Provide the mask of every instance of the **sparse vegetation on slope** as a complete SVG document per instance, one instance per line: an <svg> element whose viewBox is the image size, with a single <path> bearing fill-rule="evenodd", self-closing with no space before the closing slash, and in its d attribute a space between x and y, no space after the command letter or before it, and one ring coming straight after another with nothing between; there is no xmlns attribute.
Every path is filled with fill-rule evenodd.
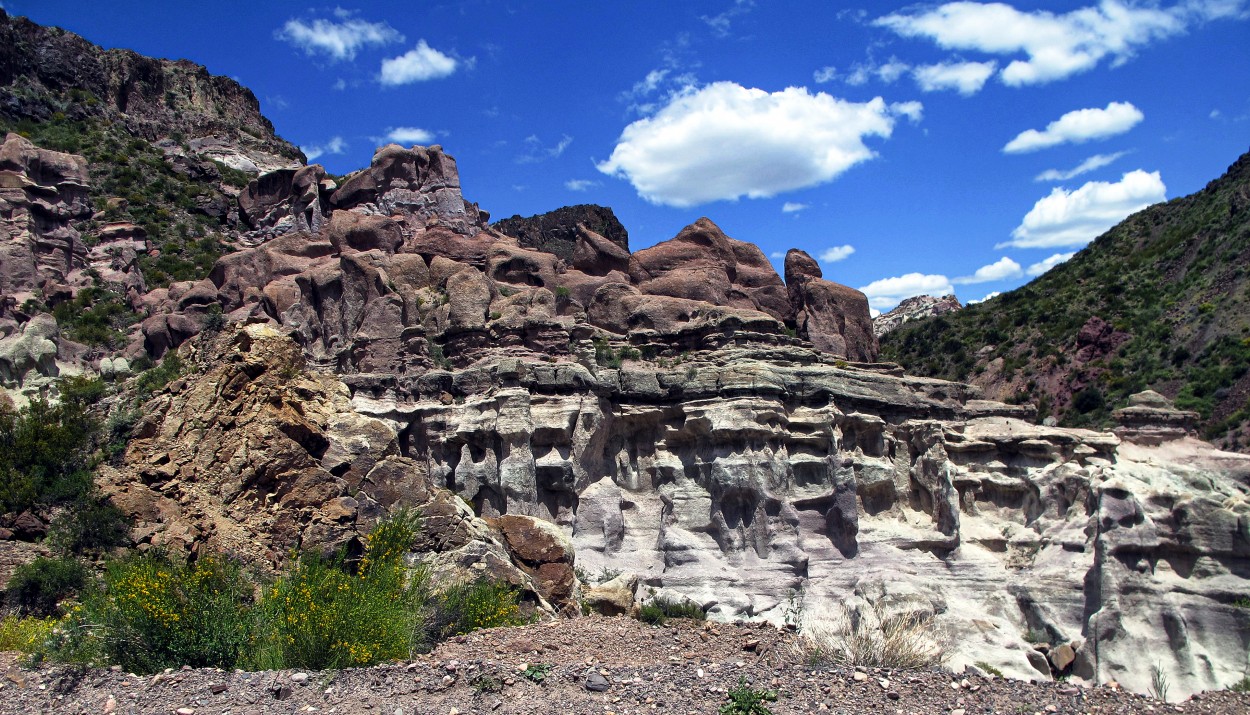
<svg viewBox="0 0 1250 715"><path fill-rule="evenodd" d="M1250 154L1241 157L1223 176L1198 193L1149 208L1129 217L1072 258L1025 286L959 312L907 324L882 339L882 355L916 374L975 382L999 399L1037 402L1042 417L1052 415L1069 426L1106 426L1112 410L1124 405L1130 394L1149 388L1174 399L1178 407L1200 413L1204 435L1232 449L1250 449L1250 251Z"/></svg>
<svg viewBox="0 0 1250 715"><path fill-rule="evenodd" d="M129 672L148 673L179 666L336 669L410 658L414 653L427 651L444 638L484 628L522 624L515 589L485 580L467 586L436 584L423 567L409 568L406 557L421 524L414 514L400 510L381 522L371 535L363 558L358 562L309 554L294 557L285 572L268 585L228 557L207 553L190 562L157 552L135 553L109 561L99 583L92 582L77 562L47 560L30 569L39 579L23 578L10 588L10 602L40 616L65 613L50 630L37 617L6 623L0 634L37 660L121 666ZM80 597L79 602L66 608L65 598Z"/></svg>

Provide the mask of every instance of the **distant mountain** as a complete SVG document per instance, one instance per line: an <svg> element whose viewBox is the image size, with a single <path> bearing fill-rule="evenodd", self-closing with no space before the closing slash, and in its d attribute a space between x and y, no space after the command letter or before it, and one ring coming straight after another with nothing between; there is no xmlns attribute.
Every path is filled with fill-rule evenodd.
<svg viewBox="0 0 1250 715"><path fill-rule="evenodd" d="M1023 287L958 312L906 324L881 339L882 357L899 362L910 373L969 381L983 388L989 398L1037 402L1040 415L1070 426L1107 424L1111 410L1126 405L1128 396L1149 387L1176 401L1178 407L1199 412L1204 436L1231 450L1250 451L1250 210L1250 156L1242 155L1222 176L1197 193L1145 209L1117 225L1066 262Z"/></svg>
<svg viewBox="0 0 1250 715"><path fill-rule="evenodd" d="M874 331L878 338L909 322L961 310L963 306L952 293L939 298L931 295L922 295L905 299L895 308L874 318L873 323Z"/></svg>
<svg viewBox="0 0 1250 715"><path fill-rule="evenodd" d="M214 136L246 148L279 157L286 163L305 163L301 150L276 136L271 122L261 114L256 95L231 78L211 75L205 67L186 60L175 61L146 57L127 49L105 49L61 28L40 26L23 17L12 17L0 9L0 115L10 123L75 125L103 119L120 125L130 135L150 142L173 136L177 141Z"/></svg>

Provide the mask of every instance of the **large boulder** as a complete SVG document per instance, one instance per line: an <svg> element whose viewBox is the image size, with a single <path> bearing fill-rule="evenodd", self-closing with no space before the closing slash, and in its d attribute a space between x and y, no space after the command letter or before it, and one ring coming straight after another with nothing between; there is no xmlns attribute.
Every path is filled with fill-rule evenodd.
<svg viewBox="0 0 1250 715"><path fill-rule="evenodd" d="M791 310L784 284L760 249L754 245L729 238L719 227L707 218L701 219L686 227L674 238L633 254L629 263L630 278L643 293L704 301L713 305L762 311L781 321L789 319Z"/></svg>
<svg viewBox="0 0 1250 715"><path fill-rule="evenodd" d="M794 320L799 336L809 340L817 349L855 361L871 362L877 359L878 346L867 298L863 293L847 286L824 280L819 265L810 255L798 249L790 249L785 258L786 283L794 313Z"/></svg>
<svg viewBox="0 0 1250 715"><path fill-rule="evenodd" d="M380 147L375 153L369 168L351 175L330 197L330 204L337 209L368 207L386 215L400 214L409 217L409 222L418 227L424 227L434 222L462 235L474 236L485 226L487 215L462 197L457 163L438 146L405 148L395 143Z"/></svg>

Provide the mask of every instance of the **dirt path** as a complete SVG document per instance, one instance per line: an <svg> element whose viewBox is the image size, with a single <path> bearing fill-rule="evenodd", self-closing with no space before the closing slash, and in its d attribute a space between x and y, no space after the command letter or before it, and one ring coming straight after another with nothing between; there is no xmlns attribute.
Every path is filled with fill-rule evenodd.
<svg viewBox="0 0 1250 715"><path fill-rule="evenodd" d="M777 701L764 703L777 715L797 713L910 713L964 715L1003 713L1018 715L1057 713L1209 713L1228 715L1250 713L1250 695L1225 692L1200 695L1182 704L1168 704L1105 687L1081 688L1065 684L1034 684L1000 679L958 678L939 672L856 671L843 668L810 668L797 660L789 634L765 627L675 622L659 629L632 620L593 617L477 633L443 644L433 653L408 663L340 671L244 673L205 669L138 677L112 670L57 667L28 670L18 667L15 653L0 654L0 713L40 713L240 715L329 713L353 715L607 713L715 713L742 677L755 688L777 691Z"/></svg>

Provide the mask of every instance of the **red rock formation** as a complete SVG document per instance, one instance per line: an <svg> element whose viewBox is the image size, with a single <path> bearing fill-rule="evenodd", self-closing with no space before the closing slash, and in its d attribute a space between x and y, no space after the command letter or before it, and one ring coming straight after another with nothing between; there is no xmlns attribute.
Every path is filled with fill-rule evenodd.
<svg viewBox="0 0 1250 715"><path fill-rule="evenodd" d="M795 323L800 336L812 342L818 349L858 361L874 361L878 353L878 345L874 332L867 299L863 293L843 285L824 280L820 267L810 255L798 249L790 249L785 260L786 283L795 313Z"/></svg>

